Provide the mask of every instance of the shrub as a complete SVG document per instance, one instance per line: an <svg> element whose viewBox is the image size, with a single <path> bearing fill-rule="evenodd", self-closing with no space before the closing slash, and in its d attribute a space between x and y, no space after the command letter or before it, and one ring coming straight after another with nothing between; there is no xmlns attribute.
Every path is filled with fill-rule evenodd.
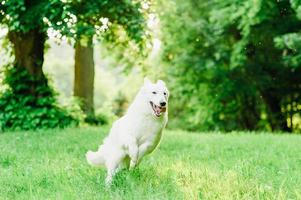
<svg viewBox="0 0 301 200"><path fill-rule="evenodd" d="M4 78L3 83L9 87L0 93L0 130L4 131L9 130L23 130L36 129L53 128L57 127L61 128L72 125L76 125L79 123L79 119L69 110L58 105L55 98L55 94L52 88L45 84L46 79L42 80L35 80L25 69L10 66L12 67L6 67L4 71ZM36 86L33 94L29 92L32 85Z"/></svg>

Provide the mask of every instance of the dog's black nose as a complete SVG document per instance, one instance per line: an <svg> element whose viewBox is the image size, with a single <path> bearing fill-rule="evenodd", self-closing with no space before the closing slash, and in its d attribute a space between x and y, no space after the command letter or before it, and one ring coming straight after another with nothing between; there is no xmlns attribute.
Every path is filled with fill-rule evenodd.
<svg viewBox="0 0 301 200"><path fill-rule="evenodd" d="M160 102L160 106L165 106L166 104L166 102Z"/></svg>

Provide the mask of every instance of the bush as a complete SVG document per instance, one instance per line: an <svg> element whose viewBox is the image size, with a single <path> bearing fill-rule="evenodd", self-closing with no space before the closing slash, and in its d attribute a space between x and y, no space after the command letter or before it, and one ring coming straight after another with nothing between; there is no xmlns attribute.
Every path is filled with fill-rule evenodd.
<svg viewBox="0 0 301 200"><path fill-rule="evenodd" d="M101 125L110 124L112 123L120 117L118 116L116 116L113 111L114 109L112 103L113 102L107 102L100 108L96 110L95 118L98 120Z"/></svg>
<svg viewBox="0 0 301 200"><path fill-rule="evenodd" d="M35 129L54 128L58 127L61 128L72 125L76 125L80 122L76 115L66 108L61 107L57 104L54 91L47 85L46 79L42 80L35 80L25 69L14 67L6 67L4 72L5 76L3 83L9 87L7 89L0 93L0 130L4 131L9 130L24 130ZM36 85L33 95L30 91L30 86Z"/></svg>

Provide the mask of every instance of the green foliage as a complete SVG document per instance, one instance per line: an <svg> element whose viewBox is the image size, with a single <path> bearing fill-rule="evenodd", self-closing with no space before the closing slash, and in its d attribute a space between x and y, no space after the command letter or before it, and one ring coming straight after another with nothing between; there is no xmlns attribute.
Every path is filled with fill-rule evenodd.
<svg viewBox="0 0 301 200"><path fill-rule="evenodd" d="M117 118L110 112L106 112L102 110L101 109L99 113L98 111L95 115L95 119L97 120L97 124L100 125L105 125L110 124L114 121L112 120Z"/></svg>
<svg viewBox="0 0 301 200"><path fill-rule="evenodd" d="M95 35L99 38L105 38L113 42L116 38L116 31L121 27L125 30L129 38L138 43L142 41L144 36L145 19L144 12L141 5L141 1L134 1L124 0L120 1L104 0L75 1L68 1L68 0L63 3L64 12L61 19L56 24L52 24L50 19L49 22L53 28L61 33L60 37L64 35L70 38L76 39L87 40ZM147 4L147 1L143 2ZM62 26L57 26L58 24Z"/></svg>
<svg viewBox="0 0 301 200"><path fill-rule="evenodd" d="M5 72L4 84L6 84L10 87L0 94L0 130L4 131L9 130L17 130L21 129L25 130L34 129L39 129L60 127L61 128L72 125L76 125L79 123L78 112L76 109L72 108L69 109L63 108L57 105L52 89L43 82L36 80L27 73L27 71L22 68L8 67ZM29 85L37 85L35 96L30 95L30 90Z"/></svg>
<svg viewBox="0 0 301 200"><path fill-rule="evenodd" d="M175 101L172 110L172 118L179 118L185 128L194 129L219 129L223 130L244 129L262 129L292 131L300 121L300 109L297 105L301 105L300 90L300 80L301 64L299 47L301 22L297 12L300 6L299 1L248 0L248 1L229 0L223 1L217 0L210 2L200 0L196 1L188 1L176 0L177 3L165 2L167 10L161 16L163 33L163 41L167 43L164 52L164 58L167 63L171 62L173 67L168 68L167 72L171 85ZM291 120L299 117L299 121L294 125Z"/></svg>
<svg viewBox="0 0 301 200"><path fill-rule="evenodd" d="M137 1L125 0L119 1L105 0L77 1L45 0L39 1L35 0L31 1L15 0L2 0L0 10L0 24L4 24L8 28L9 36L12 33L18 33L19 36L14 41L14 46L19 46L18 43L25 41L27 36L19 33L27 33L33 30L42 35L49 30L56 30L58 39L65 36L76 41L79 40L86 45L93 40L94 35L111 42L114 41L122 35L121 43L127 44L135 46L137 52L137 45L142 46L145 38L144 30L146 23L145 17L147 8L143 8L141 4L147 5L149 1ZM44 91L21 91L25 103L21 103L20 107L27 102L35 105L32 108L36 109L35 104L42 106L54 105L55 101L52 95L52 91L48 92L47 86L35 88L36 83L30 80L16 81L16 77L23 78L27 78L20 75L15 77L6 77L7 82L13 79L13 83L6 83L14 87L31 88ZM39 60L38 64L42 69L43 59L43 52L40 52L36 47L31 53L36 55L28 55L28 57L37 57ZM2 106L6 106L9 102L10 98L14 98L14 92L20 91L11 91L11 93L7 92L7 96L4 95L5 99ZM98 120L87 116L87 122L98 123ZM33 66L23 66L24 64L20 64L16 55L16 66L21 65L27 69ZM48 112L39 110L37 106L38 116ZM38 96L43 92L48 94L42 94L43 98L42 103ZM5 124L10 123L10 117L2 122ZM99 118L101 123L106 121L103 116ZM37 120L35 125L40 126L41 122ZM8 72L6 76L12 76ZM41 38L35 38L33 39L41 40ZM47 126L52 127L52 125L44 125ZM43 51L43 47L39 50ZM55 122L53 126L57 126ZM65 126L63 123L61 126Z"/></svg>
<svg viewBox="0 0 301 200"><path fill-rule="evenodd" d="M72 1L68 0L64 1L58 0L33 0L29 1L17 0L2 0L0 8L0 24L5 24L10 31L25 32L38 28L42 31L46 31L51 28L60 32L60 33L57 37L62 38L63 35L68 36L70 38L80 38L84 36L88 38L95 36L93 35L103 36L105 31L110 28L110 34L107 34L106 38L112 41L117 37L114 37L114 29L116 29L116 25L122 26L130 38L137 42L142 41L145 36L144 34L145 22L145 14L147 9L143 9L141 5L142 1L134 1L124 0L120 1L104 0L76 1ZM148 5L149 1L143 1L143 3Z"/></svg>
<svg viewBox="0 0 301 200"><path fill-rule="evenodd" d="M111 189L106 190L104 184L106 170L102 168L94 168L87 164L84 154L88 150L96 150L102 140L109 131L109 127L85 128L74 129L16 132L11 132L0 134L0 144L1 148L0 161L0 191L2 199L102 199L106 200L115 199L141 199L145 200L162 199L231 199L235 200L248 199L260 199L264 200L277 199L281 200L294 199L300 199L301 192L300 159L296 155L300 154L301 148L300 144L301 139L298 135L260 134L254 134L246 132L242 132L225 135L217 133L189 133L181 131L165 131L164 136L159 148L153 153L143 159L138 169L131 171L122 171L116 176Z"/></svg>
<svg viewBox="0 0 301 200"><path fill-rule="evenodd" d="M282 55L283 61L283 63L287 66L293 67L294 68L298 68L300 67L301 59L301 53L300 55L301 49L301 37L300 33L289 33L275 38L274 41L275 42L275 46L283 51L283 57Z"/></svg>
<svg viewBox="0 0 301 200"><path fill-rule="evenodd" d="M63 2L59 0L32 0L28 1L20 0L2 0L0 8L0 23L6 25L10 31L23 32L27 32L36 28L40 28L42 31L46 31L49 26L51 26L57 29L61 28L63 30L67 29L66 23L62 19L68 16L65 11Z"/></svg>

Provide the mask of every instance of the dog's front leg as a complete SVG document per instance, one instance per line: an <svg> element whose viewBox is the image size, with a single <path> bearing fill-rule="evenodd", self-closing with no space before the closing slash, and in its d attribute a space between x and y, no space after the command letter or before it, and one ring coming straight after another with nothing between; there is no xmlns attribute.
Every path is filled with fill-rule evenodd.
<svg viewBox="0 0 301 200"><path fill-rule="evenodd" d="M149 142L145 142L147 143L144 143L140 146L139 147L138 153L139 151L137 163L138 165L141 161L142 157L146 154L149 149L151 145Z"/></svg>
<svg viewBox="0 0 301 200"><path fill-rule="evenodd" d="M130 169L132 169L136 166L138 159L139 150L138 146L136 142L131 142L129 145L128 149L129 153L130 161Z"/></svg>
<svg viewBox="0 0 301 200"><path fill-rule="evenodd" d="M137 146L129 148L132 150L129 150L129 155L131 159L130 164L130 169L132 169L136 166L138 159L138 147Z"/></svg>

